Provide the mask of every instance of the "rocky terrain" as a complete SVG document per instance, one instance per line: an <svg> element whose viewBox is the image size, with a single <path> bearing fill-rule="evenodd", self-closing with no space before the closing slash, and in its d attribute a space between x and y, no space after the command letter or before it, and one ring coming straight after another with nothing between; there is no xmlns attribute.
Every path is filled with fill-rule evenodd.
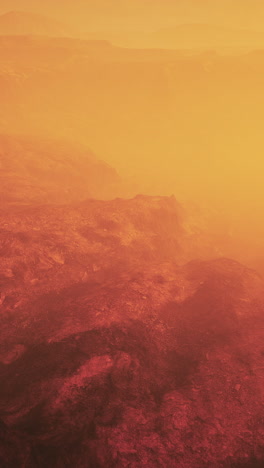
<svg viewBox="0 0 264 468"><path fill-rule="evenodd" d="M264 41L262 33L196 24L163 28L141 36L128 31L127 44L167 48L138 49L119 46L118 32L103 37L95 30L73 37L71 31L59 22L28 13L12 12L0 16L0 327L0 468L262 468L264 464L264 309L263 204L263 90L264 52L258 48ZM97 7L87 24L97 17Z"/></svg>
<svg viewBox="0 0 264 468"><path fill-rule="evenodd" d="M115 194L122 190L121 180L115 170L95 156L90 150L85 147L65 141L49 140L35 137L0 135L0 198L1 204L28 204L51 203L65 203L85 199L89 197L100 198L110 198Z"/></svg>
<svg viewBox="0 0 264 468"><path fill-rule="evenodd" d="M178 467L182 468L261 467L264 461L263 430L264 425L263 306L264 292L262 279L253 271L234 261L223 258L205 261L192 259L191 241L183 221L181 207L174 198L139 196L130 200L97 201L93 200L58 206L44 205L33 206L3 205L0 214L1 295L0 412L0 466L19 468L110 467Z"/></svg>

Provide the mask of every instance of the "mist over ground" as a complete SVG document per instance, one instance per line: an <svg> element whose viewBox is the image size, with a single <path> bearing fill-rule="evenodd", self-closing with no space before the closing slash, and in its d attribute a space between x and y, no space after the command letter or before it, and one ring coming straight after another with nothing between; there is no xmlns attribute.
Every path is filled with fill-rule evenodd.
<svg viewBox="0 0 264 468"><path fill-rule="evenodd" d="M178 1L60 1L0 0L0 324L2 332L0 343L0 465L9 468L142 468L256 468L264 465L263 426L263 405L264 205L263 169L264 49L263 5L256 1Z"/></svg>

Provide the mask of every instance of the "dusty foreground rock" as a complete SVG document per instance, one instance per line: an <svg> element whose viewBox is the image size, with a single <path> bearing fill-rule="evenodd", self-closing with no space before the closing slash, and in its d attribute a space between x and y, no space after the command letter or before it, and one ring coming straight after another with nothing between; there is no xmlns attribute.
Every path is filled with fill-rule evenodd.
<svg viewBox="0 0 264 468"><path fill-rule="evenodd" d="M0 412L0 459L2 467L27 468L75 468L173 467L181 468L262 467L264 463L264 382L263 307L264 291L262 281L256 273L229 259L192 260L194 245L184 230L176 201L172 199L137 197L133 200L105 202L90 201L70 206L10 207L0 213L0 283L1 287Z"/></svg>

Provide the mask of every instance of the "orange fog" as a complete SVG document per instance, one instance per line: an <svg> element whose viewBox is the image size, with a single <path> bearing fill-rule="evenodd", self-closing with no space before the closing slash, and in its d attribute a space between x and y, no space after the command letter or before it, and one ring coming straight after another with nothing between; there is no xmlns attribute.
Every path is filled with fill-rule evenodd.
<svg viewBox="0 0 264 468"><path fill-rule="evenodd" d="M0 423L0 466L7 468L264 468L263 422L264 418L264 182L264 0L0 0Z"/></svg>
<svg viewBox="0 0 264 468"><path fill-rule="evenodd" d="M87 146L101 159L116 169L122 179L125 197L140 193L154 195L174 195L183 204L200 207L211 222L238 240L235 254L255 258L261 255L264 224L262 220L264 193L262 178L264 163L263 113L264 93L262 78L264 70L264 34L261 23L264 8L257 2L240 1L236 2L187 2L79 2L77 7L70 2L25 2L0 2L3 15L9 9L25 11L11 14L0 21L1 79L1 104L0 133L36 136L59 139Z"/></svg>

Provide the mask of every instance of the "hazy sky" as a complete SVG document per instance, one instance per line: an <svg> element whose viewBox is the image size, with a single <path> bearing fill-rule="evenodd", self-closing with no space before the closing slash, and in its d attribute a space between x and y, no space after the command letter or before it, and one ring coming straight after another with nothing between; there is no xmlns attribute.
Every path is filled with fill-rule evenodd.
<svg viewBox="0 0 264 468"><path fill-rule="evenodd" d="M170 24L192 22L207 22L260 29L264 30L264 0L44 0L0 0L0 12L9 11L14 9L37 12L52 16L84 29L94 27L124 27L149 29Z"/></svg>

